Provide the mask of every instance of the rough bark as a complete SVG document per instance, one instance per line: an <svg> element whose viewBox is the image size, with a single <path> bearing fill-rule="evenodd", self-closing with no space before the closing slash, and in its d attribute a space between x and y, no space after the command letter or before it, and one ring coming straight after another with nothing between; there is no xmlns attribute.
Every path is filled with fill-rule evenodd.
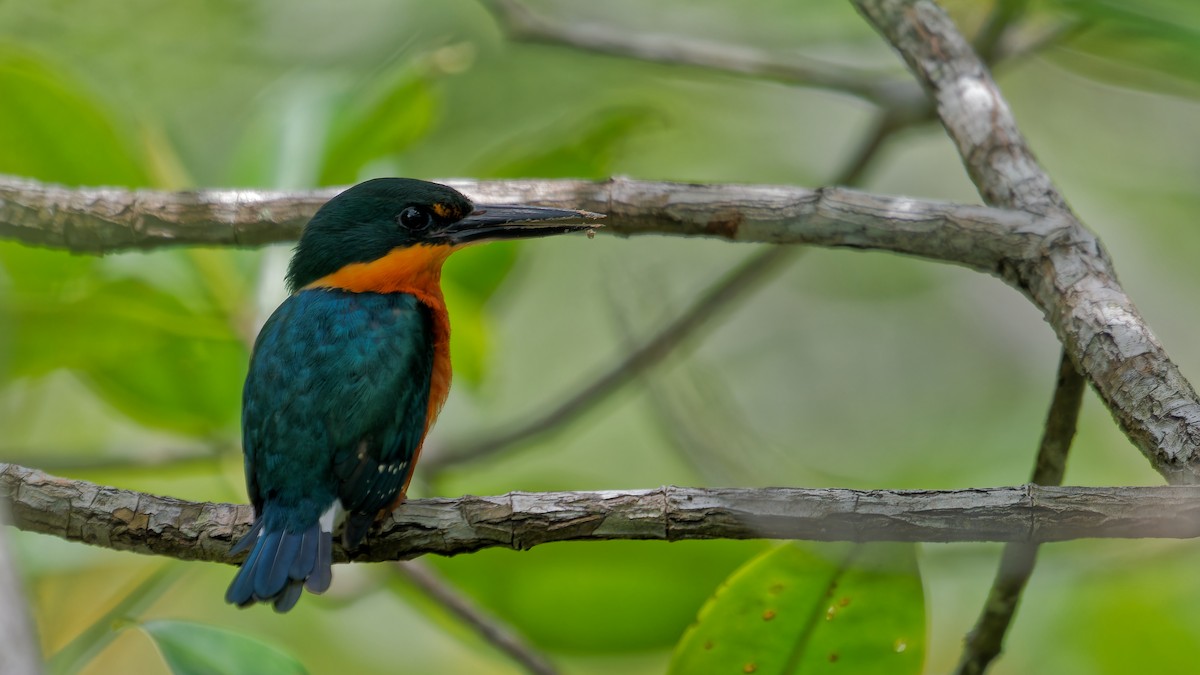
<svg viewBox="0 0 1200 675"><path fill-rule="evenodd" d="M483 181L451 179L439 181L456 187L478 202L542 204L591 209L609 214L601 231L622 236L648 234L715 237L737 242L790 243L897 251L993 272L1002 258L1035 256L1040 242L1062 226L1057 221L998 209L900 197L879 196L845 189L810 190L791 186L687 184L616 179L598 182L574 180L505 180ZM0 175L0 237L34 245L94 254L178 245L257 245L295 240L309 217L338 190L284 192L280 191L212 190L176 193L167 191L69 188Z"/></svg>
<svg viewBox="0 0 1200 675"><path fill-rule="evenodd" d="M549 542L572 540L800 539L822 541L1016 541L1039 542L1088 538L1200 537L1200 487L1182 486L1110 488L1072 488L1027 486L931 491L772 488L750 489L700 489L669 486L647 490L541 493L515 492L499 496L412 500L393 513L366 543L351 554L335 548L336 560L372 561L401 560L428 553L452 555L493 547L524 549ZM114 549L194 560L232 562L227 551L250 526L252 512L248 505L197 503L64 479L12 464L0 466L0 500L10 508L14 524L20 529Z"/></svg>

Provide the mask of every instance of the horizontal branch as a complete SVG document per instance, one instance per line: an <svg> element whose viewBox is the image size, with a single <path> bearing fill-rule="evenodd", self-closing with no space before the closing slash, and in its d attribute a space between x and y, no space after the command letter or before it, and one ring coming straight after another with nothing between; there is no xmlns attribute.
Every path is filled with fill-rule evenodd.
<svg viewBox="0 0 1200 675"><path fill-rule="evenodd" d="M892 251L957 264L998 276L1025 294L1040 308L1068 352L1135 444L1161 474L1176 483L1200 482L1200 399L1165 352L1119 284L1101 243L1068 212L1054 208L1042 214L873 194L843 189L808 189L787 186L686 184L615 179L606 181L550 180L448 181L479 202L517 202L588 209L609 214L603 230L616 235L658 234L717 237L740 242L764 242ZM295 239L306 218L334 191L290 192L216 190L181 193L103 189L71 189L12 178L0 178L0 236L32 244L98 252L172 244L245 245Z"/></svg>
<svg viewBox="0 0 1200 675"><path fill-rule="evenodd" d="M258 245L295 239L314 211L339 191L335 189L298 192L243 190L211 190L174 192L112 188L71 188L9 176L0 176L0 237L28 244L84 252L101 253L176 245Z"/></svg>
<svg viewBox="0 0 1200 675"><path fill-rule="evenodd" d="M1002 209L878 195L837 188L811 190L792 186L736 184L689 184L618 179L597 182L574 180L444 180L479 202L522 203L590 209L608 214L603 231L621 236L649 234L714 237L738 242L800 244L891 251L960 264L988 273L1001 272L1014 261L1037 261L1049 241L1061 237L1064 220ZM280 191L212 190L175 193L165 191L71 188L0 176L0 237L35 245L98 253L176 245L255 245L295 240L307 219L338 190L284 192Z"/></svg>
<svg viewBox="0 0 1200 675"><path fill-rule="evenodd" d="M716 185L642 181L617 178L601 182L574 180L443 180L479 202L520 203L588 208L608 214L603 231L619 235L655 234L717 237L739 242L794 243L890 250L959 263L991 271L1002 257L1031 257L1056 223L1019 212L934 201L873 195L845 189L812 190L778 185ZM295 240L309 217L337 191L210 190L181 192L103 188L69 188L0 175L0 237L26 244L98 253L178 245L251 246Z"/></svg>
<svg viewBox="0 0 1200 675"><path fill-rule="evenodd" d="M608 214L602 231L623 236L649 234L714 237L740 242L799 244L893 251L963 265L985 272L998 274L1015 261L1038 261L1050 242L1063 236L1068 220L994 208L871 194L840 188L811 190L792 186L735 184L689 184L618 179L604 181L556 180L444 180L479 202L535 204L589 209ZM295 240L307 219L338 190L301 191L215 190L184 192L80 188L74 189L0 176L0 236L27 244L98 253L176 245L255 245Z"/></svg>
<svg viewBox="0 0 1200 675"><path fill-rule="evenodd" d="M523 550L548 542L575 540L797 539L819 541L923 541L927 542L1010 541L1040 542L1090 538L1190 538L1200 536L1200 486L1089 488L1027 486L935 491L772 488L749 489L706 489L671 487L643 490L542 493L515 492L500 496L413 500L396 510L364 545L350 555L335 547L336 560L377 561L405 559L428 553L452 555L493 547ZM54 477L32 469L0 463L0 502L7 503L17 528L108 548L192 560L227 562L230 545L248 529L253 512L248 505L191 502Z"/></svg>

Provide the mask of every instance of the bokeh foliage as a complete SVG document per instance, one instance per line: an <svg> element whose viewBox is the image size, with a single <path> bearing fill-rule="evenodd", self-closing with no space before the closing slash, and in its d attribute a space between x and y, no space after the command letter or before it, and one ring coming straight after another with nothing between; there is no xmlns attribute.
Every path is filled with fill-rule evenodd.
<svg viewBox="0 0 1200 675"><path fill-rule="evenodd" d="M508 42L484 6L468 1L208 2L18 0L0 4L0 172L74 185L303 187L347 183L375 175L603 177L613 174L677 180L822 184L837 173L871 123L871 107L848 96L720 73ZM1039 316L1014 291L966 271L882 254L812 251L772 285L748 300L709 338L548 441L436 475L418 475L417 496L547 489L637 488L667 484L943 487L1023 483L1029 470L1054 374L1057 345ZM237 417L248 344L280 297L287 250L182 250L90 257L0 243L0 322L9 370L0 397L1 458L118 486L205 500L243 499ZM1022 37L1071 21L1068 42L1001 70L999 80L1034 148L1077 210L1108 244L1127 288L1186 375L1200 376L1196 313L1200 153L1197 51L1200 10L1185 0L1129 2L1028 2ZM598 373L749 252L745 246L668 239L612 240L600 237L481 248L456 256L447 269L457 387L429 449L529 415ZM756 542L562 544L520 553L497 551L432 562L446 579L521 632L570 672L662 672L688 626L721 582L765 550ZM290 655L311 672L512 672L515 666L381 565L343 567L330 595L305 599L291 616L235 611L220 600L232 567L171 562L183 576L134 617L85 672L163 672L188 658L188 641L223 640L186 622L216 625ZM1047 549L997 672L1125 672L1125 664L1150 664L1165 673L1195 659L1180 644L1198 644L1193 543L1074 543ZM774 0L599 4L560 0L528 4L559 20L601 22L628 32L675 33L904 73L888 50L847 4ZM16 534L44 648L53 654L121 603L159 561ZM920 546L928 625L926 670L948 671L991 580L995 546ZM873 191L977 202L950 143L931 125L889 142L865 179ZM1091 399L1066 479L1075 484L1153 484L1159 481ZM948 8L968 33L983 23L991 3L955 1Z"/></svg>

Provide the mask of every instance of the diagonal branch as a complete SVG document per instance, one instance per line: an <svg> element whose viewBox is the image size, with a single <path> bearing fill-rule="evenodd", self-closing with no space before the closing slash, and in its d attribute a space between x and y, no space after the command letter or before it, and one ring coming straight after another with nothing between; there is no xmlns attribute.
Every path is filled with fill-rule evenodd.
<svg viewBox="0 0 1200 675"><path fill-rule="evenodd" d="M857 8L900 54L937 105L937 114L959 151L965 166L986 202L995 205L1040 212L1059 210L1074 217L1063 198L1032 154L986 65L940 7L931 0L852 0Z"/></svg>
<svg viewBox="0 0 1200 675"><path fill-rule="evenodd" d="M1049 254L1037 260L1014 261L1008 277L1044 311L1071 359L1085 374L1125 432L1169 481L1191 483L1200 481L1194 450L1200 442L1200 409L1195 392L1166 354L1127 296L1120 290L1106 252L1092 233L1084 227L1033 156L993 78L946 14L931 0L853 0L858 9L900 53L937 104L938 115L962 157L969 174L988 203L1061 218L1064 225L1058 240L1049 244ZM1118 323L1129 327L1118 335L1103 326Z"/></svg>
<svg viewBox="0 0 1200 675"><path fill-rule="evenodd" d="M803 539L818 541L1010 541L1039 542L1091 538L1200 537L1200 486L1090 488L1027 486L936 491L775 488L739 489L664 487L650 490L538 493L515 492L500 496L413 500L396 510L361 548L349 554L335 543L335 561L394 561L426 554L454 555L496 546L520 550L551 542L575 540ZM32 469L0 463L0 502L8 505L17 528L113 549L186 559L231 563L230 544L246 532L253 518L250 505L197 503L54 477Z"/></svg>
<svg viewBox="0 0 1200 675"><path fill-rule="evenodd" d="M468 626L487 642L503 652L532 675L556 675L559 671L546 656L536 650L508 626L489 615L459 591L442 579L432 567L422 561L411 560L397 563L396 568L405 578L436 603Z"/></svg>
<svg viewBox="0 0 1200 675"><path fill-rule="evenodd" d="M977 44L984 58L979 57L936 3L926 1L862 0L855 4L901 54L937 104L938 117L957 146L966 168L987 203L1039 213L1056 213L1068 218L1075 234L1091 237L1032 154L984 61L997 51L1008 25L1026 9L1026 0L998 0ZM1066 458L1076 427L1085 382L1072 359L1086 368L1088 361L1114 354L1116 359L1160 347L1148 330L1138 335L1139 343L1131 353L1126 346L1081 343L1082 355L1074 348L1068 323L1054 323L1064 344L1055 391L1033 475L1033 483L1058 485L1063 479ZM977 624L968 636L957 673L973 675L983 673L998 655L1024 589L1036 563L1038 544L1018 541L1005 547L993 586ZM1019 287L1027 287L1045 280L1045 263L1054 264L1050 258L1018 273ZM1153 409L1140 411L1117 409L1113 412L1126 431L1146 418L1137 419L1139 412L1154 418ZM1157 378L1175 379L1191 390L1173 365L1168 364L1141 384L1153 387ZM1196 483L1196 472L1187 466L1176 472L1165 472L1170 479ZM1111 382L1092 380L1107 402L1112 394ZM1097 244L1089 261L1106 261L1106 254ZM1136 316L1133 305L1126 300L1117 312ZM1077 269L1071 269L1071 284L1080 277ZM1055 284L1054 293L1069 290Z"/></svg>
<svg viewBox="0 0 1200 675"><path fill-rule="evenodd" d="M960 675L978 675L985 672L991 663L1001 652L1005 635L1014 618L1023 591L1034 570L1039 544L1026 542L1011 542L1004 547L998 571L978 621L967 637L962 659L956 672ZM1085 382L1065 354L1060 363L1055 389L1031 482L1038 485L1060 485L1064 478L1066 457L1076 430Z"/></svg>

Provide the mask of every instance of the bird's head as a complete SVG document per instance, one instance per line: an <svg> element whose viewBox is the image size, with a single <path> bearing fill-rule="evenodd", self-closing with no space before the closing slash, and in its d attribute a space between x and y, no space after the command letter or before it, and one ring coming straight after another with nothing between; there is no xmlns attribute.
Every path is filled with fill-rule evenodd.
<svg viewBox="0 0 1200 675"><path fill-rule="evenodd" d="M476 205L452 187L408 178L378 178L352 186L323 205L305 228L288 269L287 281L292 292L312 285L347 286L343 283L321 283L346 270L355 270L356 283L365 284L364 275L382 278L390 271L402 274L430 264L436 272L449 253L458 248L483 241L537 237L580 231L597 226L584 223L604 216L590 212L515 205Z"/></svg>

